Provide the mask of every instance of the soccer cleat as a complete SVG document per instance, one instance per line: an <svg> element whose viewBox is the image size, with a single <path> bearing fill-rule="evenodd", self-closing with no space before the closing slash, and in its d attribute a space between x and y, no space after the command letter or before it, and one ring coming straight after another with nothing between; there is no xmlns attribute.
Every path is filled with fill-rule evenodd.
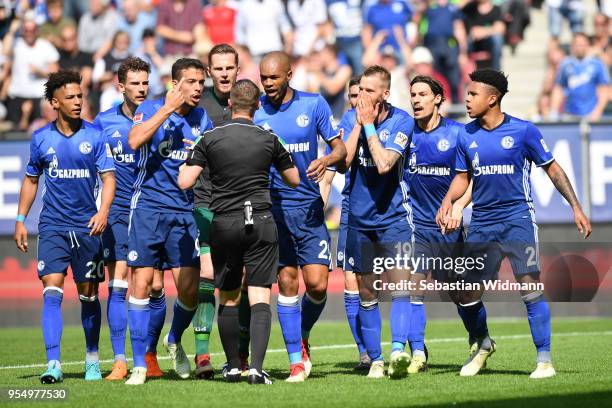
<svg viewBox="0 0 612 408"><path fill-rule="evenodd" d="M395 379L399 379L403 378L407 376L407 370L410 363L410 356L407 352L403 351L396 351L391 353L389 366L388 370L388 374L390 378Z"/></svg>
<svg viewBox="0 0 612 408"><path fill-rule="evenodd" d="M101 380L102 378L99 362L95 362L87 363L86 361L85 370L85 380L88 381L94 381Z"/></svg>
<svg viewBox="0 0 612 408"><path fill-rule="evenodd" d="M269 385L273 383L269 377L268 373L262 370L261 374L255 369L250 369L248 372L248 384L252 385L259 384L264 384Z"/></svg>
<svg viewBox="0 0 612 408"><path fill-rule="evenodd" d="M47 368L47 370L40 376L40 380L42 384L52 384L64 381L63 380L63 375L61 369L57 367L58 366L54 363Z"/></svg>
<svg viewBox="0 0 612 408"><path fill-rule="evenodd" d="M496 351L496 346L495 342L491 339L491 349L485 349L479 348L478 344L474 343L471 348L471 354L467 361L462 368L460 372L460 376L473 376L477 374L486 367L486 363L488 358Z"/></svg>
<svg viewBox="0 0 612 408"><path fill-rule="evenodd" d="M427 363L425 359L423 357L419 356L414 356L410 362L410 364L407 370L408 374L416 374L420 372L423 372L427 370Z"/></svg>
<svg viewBox="0 0 612 408"><path fill-rule="evenodd" d="M248 354L241 354L240 357L240 368L242 372L242 377L247 377L249 374L249 370L250 368L248 362Z"/></svg>
<svg viewBox="0 0 612 408"><path fill-rule="evenodd" d="M297 364L292 364L291 367L290 376L284 381L291 383L300 382L304 382L307 377L305 371L305 369L303 363L295 363Z"/></svg>
<svg viewBox="0 0 612 408"><path fill-rule="evenodd" d="M125 383L127 385L141 385L145 383L147 376L148 371L146 368L142 367L134 367L129 378L128 379Z"/></svg>
<svg viewBox="0 0 612 408"><path fill-rule="evenodd" d="M308 341L303 339L301 344L302 348L302 360L304 367L305 371L305 375L307 378L310 374L312 367L312 363L310 359L310 349Z"/></svg>
<svg viewBox="0 0 612 408"><path fill-rule="evenodd" d="M353 369L356 371L365 371L369 370L371 366L371 362L368 356L367 358L360 359L360 361Z"/></svg>
<svg viewBox="0 0 612 408"><path fill-rule="evenodd" d="M117 380L121 380L126 378L128 374L128 370L126 361L122 360L116 360L112 367L111 373L105 377L105 380L113 381Z"/></svg>
<svg viewBox="0 0 612 408"><path fill-rule="evenodd" d="M224 369L223 376L226 381L231 383L240 382L242 378L242 373L240 369L238 368L233 368L230 370L225 370Z"/></svg>
<svg viewBox="0 0 612 408"><path fill-rule="evenodd" d="M164 373L160 368L157 359L157 352L147 352L145 355L145 360L147 368L146 374L147 378L157 378L162 377Z"/></svg>
<svg viewBox="0 0 612 408"><path fill-rule="evenodd" d="M202 355L195 355L195 362L196 366L195 373L196 378L201 379L212 380L214 377L214 369L211 363L209 354Z"/></svg>
<svg viewBox="0 0 612 408"><path fill-rule="evenodd" d="M164 346L169 355L173 368L176 373L180 378L185 379L189 378L191 369L189 360L183 349L180 343L173 344L168 342L168 335L165 335L163 342Z"/></svg>
<svg viewBox="0 0 612 408"><path fill-rule="evenodd" d="M369 371L367 375L367 379L368 378L376 379L385 378L384 365L384 360L376 360L371 363L371 366Z"/></svg>
<svg viewBox="0 0 612 408"><path fill-rule="evenodd" d="M537 379L550 378L555 376L556 372L551 362L538 362L535 371L532 372L529 378L532 379Z"/></svg>

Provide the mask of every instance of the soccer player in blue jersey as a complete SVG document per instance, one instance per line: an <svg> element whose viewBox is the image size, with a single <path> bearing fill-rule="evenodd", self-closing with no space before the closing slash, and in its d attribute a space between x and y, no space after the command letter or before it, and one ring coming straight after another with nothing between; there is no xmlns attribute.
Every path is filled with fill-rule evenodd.
<svg viewBox="0 0 612 408"><path fill-rule="evenodd" d="M578 230L587 238L591 232L591 226L564 171L554 159L539 130L531 123L516 118L502 112L500 104L509 84L503 72L483 68L470 74L471 82L467 91L466 106L469 116L476 119L468 124L457 142L456 174L437 214L436 222L445 229L452 210L452 204L464 194L471 178L473 182L473 212L467 240L469 247L464 255L474 257L486 255L484 269L469 271L464 277L466 281L479 282L496 279L500 264L504 257L508 257L517 281L521 283L539 283L538 237L529 176L532 163L542 167L556 188L571 205ZM472 354L461 370L461 376L475 376L484 366L488 357L495 351L495 343L489 338L484 307L481 302L482 290L458 293L463 307L462 318L471 338L477 339ZM537 351L537 365L530 378L547 378L555 375L550 352L551 338L550 309L542 291L520 291L526 308L533 341Z"/></svg>
<svg viewBox="0 0 612 408"><path fill-rule="evenodd" d="M21 189L14 238L19 249L24 252L28 251L27 234L24 221L36 197L40 175L45 175L43 206L39 220L38 273L43 285L42 328L48 363L47 369L40 377L41 383L55 383L63 380L60 359L60 342L63 328L61 308L64 281L68 266L71 267L81 303L81 317L86 339L85 380L101 380L98 352L98 348L101 320L101 310L98 298L98 283L104 280L104 263L100 235L107 226L107 219L115 191L114 165L110 151L97 129L80 118L83 100L83 94L80 87L81 76L73 71L60 71L50 75L45 85L45 97L57 113L57 119L36 132L32 135L30 158ZM96 197L98 189L98 174L103 182L100 209L96 209Z"/></svg>
<svg viewBox="0 0 612 408"><path fill-rule="evenodd" d="M384 361L381 348L381 321L378 303L379 287L376 282L380 282L379 275L374 273L374 258L370 259L368 252L374 252L374 256L394 258L400 252L396 248L412 247L413 235L412 215L408 200L408 187L406 182L407 156L415 120L407 113L387 103L390 92L390 73L382 66L373 66L366 69L361 76L359 98L357 103L355 124L346 143L347 149L346 165L350 166L348 231L346 240L345 261L357 275L360 299L359 316L362 338L371 361L368 378L384 378ZM390 321L392 337L392 350L388 374L393 378L398 378L406 375L410 356L404 351L410 310L408 291L393 291ZM407 278L408 270L400 267L389 269L389 278L393 280Z"/></svg>
<svg viewBox="0 0 612 408"><path fill-rule="evenodd" d="M127 250L128 246L128 224L131 198L137 173L138 154L128 146L128 134L133 122L133 117L138 106L147 98L150 67L146 62L138 58L130 57L118 67L118 87L124 98L123 103L99 114L93 123L100 131L110 148L115 162L117 187L114 201L109 214L108 226L102 237L104 248L104 258L109 274L109 298L107 304L107 317L115 359L111 373L105 378L109 380L122 380L128 375L125 353L125 343L127 324L127 311L125 302L128 288ZM154 331L161 330L165 317L165 301L162 288L162 295L157 291L152 291L150 303L160 303L159 312L149 321ZM148 375L155 374L159 369L155 355L147 359ZM158 275L157 281L163 281L162 272L155 270Z"/></svg>
<svg viewBox="0 0 612 408"><path fill-rule="evenodd" d="M439 114L439 108L445 99L444 91L440 83L428 76L417 76L410 82L411 102L416 122L411 142L408 177L415 230L415 257L426 259L444 258L453 255L454 244L464 241L461 226L445 235L435 221L437 211L452 181L455 171L456 150L458 135L463 130L463 125L443 117ZM447 275L454 271L431 270L419 265L415 270L411 280L417 289L411 291L410 298L411 303L410 326L408 335L412 356L408 374L415 374L426 370L427 364L424 340L426 321L423 290L419 289L419 284L431 272L437 281L447 281L452 277ZM461 223L463 208L469 203L471 189L453 204L453 222Z"/></svg>
<svg viewBox="0 0 612 408"><path fill-rule="evenodd" d="M260 63L260 75L265 94L261 100L261 105L254 117L254 123L274 132L283 139L300 174L301 181L297 189L291 189L284 184L280 175L274 168L271 172L271 185L272 211L278 226L280 253L278 282L280 291L277 310L290 362L289 382L302 382L309 374L312 365L309 356L309 334L325 306L329 270L331 261L330 250L330 237L325 225L322 200L318 184L322 180L328 167L337 165L342 173L346 151L339 132L332 122L332 111L321 95L306 93L292 89L289 84L292 74L289 56L281 52L273 52L266 55ZM332 148L330 154L317 159L317 145L319 136ZM298 265L302 269L306 290L300 307L299 296Z"/></svg>
<svg viewBox="0 0 612 408"><path fill-rule="evenodd" d="M199 276L199 246L197 242L197 229L193 215L193 191L183 192L177 184L179 168L188 156L187 147L204 131L213 127L207 113L198 106L202 93L205 75L204 68L199 59L181 58L173 64L171 73L173 86L164 99L144 102L139 106L133 118L134 125L128 135L128 143L133 150L140 149L139 170L136 180L131 205L128 245L128 266L132 267L132 290L128 305L128 317L134 360L134 369L126 384L135 385L144 384L146 377L145 353L147 342L147 329L150 317L149 294L155 267L163 263L173 274L178 293L170 332L164 339L164 345L169 353L174 370L182 378L188 378L191 370L189 361L181 345L181 336L190 323L197 307L197 296Z"/></svg>
<svg viewBox="0 0 612 408"><path fill-rule="evenodd" d="M345 176L345 181L342 194L340 225L336 250L336 267L343 269L344 275L344 304L348 323L359 352L359 363L355 366L355 370L370 370L370 359L361 338L361 327L358 316L359 308L359 292L356 277L351 268L345 261L345 250L348 225L350 171L346 171ZM348 100L351 107L342 117L339 125L345 142L353 128L356 118L355 109L359 94L360 75L351 78L348 84ZM335 168L329 168L324 179L320 184L321 194L326 205L332 186L333 179L336 173Z"/></svg>

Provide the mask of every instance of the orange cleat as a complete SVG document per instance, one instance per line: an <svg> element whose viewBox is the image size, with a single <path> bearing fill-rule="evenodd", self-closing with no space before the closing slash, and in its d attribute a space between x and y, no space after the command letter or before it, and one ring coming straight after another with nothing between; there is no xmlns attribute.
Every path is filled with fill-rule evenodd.
<svg viewBox="0 0 612 408"><path fill-rule="evenodd" d="M147 372L146 374L147 378L157 378L162 377L164 373L160 368L157 359L157 353L153 352L147 352L145 355L145 360L147 368Z"/></svg>
<svg viewBox="0 0 612 408"><path fill-rule="evenodd" d="M118 380L122 380L126 378L128 374L128 369L126 361L122 360L118 360L113 364L111 373L105 377L106 380L113 381Z"/></svg>
<svg viewBox="0 0 612 408"><path fill-rule="evenodd" d="M204 354L202 355L196 355L195 358L196 367L195 374L196 378L200 379L211 380L214 378L214 371L213 367L211 363L209 354Z"/></svg>

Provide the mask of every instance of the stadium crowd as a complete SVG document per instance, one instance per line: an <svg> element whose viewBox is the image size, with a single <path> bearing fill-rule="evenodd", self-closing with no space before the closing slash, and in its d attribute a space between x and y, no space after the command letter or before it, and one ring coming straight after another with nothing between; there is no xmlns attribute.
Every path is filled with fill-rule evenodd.
<svg viewBox="0 0 612 408"><path fill-rule="evenodd" d="M97 113L121 102L116 75L119 64L131 55L140 57L152 65L149 98L162 97L170 80L170 65L180 56L195 56L205 63L207 54L215 43L235 44L240 53L241 77L259 82L258 62L265 53L282 49L294 57L292 86L301 90L322 93L338 120L346 105L345 86L352 74L361 72L364 66L380 64L392 72L392 104L409 110L409 81L417 75L430 75L442 83L449 98L447 104L461 104L468 73L475 68L501 68L502 46L517 47L529 22L530 7L542 5L528 0L229 0L2 0L0 4L0 35L2 46L0 78L1 130L35 130L53 119L54 113L43 99L43 85L47 74L62 68L76 69L81 73L87 98L83 119L92 120ZM609 2L603 1L594 20L594 32L575 41L570 49L558 41L564 18L568 21L572 32L580 34L584 30L585 5L583 0L547 0L550 37L547 54L548 68L537 103L538 120L574 119L578 116L598 120L607 109L609 94L605 79L611 66ZM577 91L573 77L583 72L596 72L580 84ZM570 95L578 102L563 109L563 95ZM571 62L571 58L585 59L585 63Z"/></svg>

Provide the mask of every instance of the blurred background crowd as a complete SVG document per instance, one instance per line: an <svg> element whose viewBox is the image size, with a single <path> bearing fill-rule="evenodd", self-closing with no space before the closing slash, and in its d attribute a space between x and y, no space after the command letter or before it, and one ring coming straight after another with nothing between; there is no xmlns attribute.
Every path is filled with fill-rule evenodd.
<svg viewBox="0 0 612 408"><path fill-rule="evenodd" d="M180 56L195 56L206 62L207 53L215 43L228 43L236 46L240 54L241 76L258 81L258 61L267 51L284 50L294 57L292 85L297 89L321 93L328 101L336 117L340 118L346 106L346 85L350 77L369 65L380 63L392 72L391 103L410 110L408 81L415 75L430 75L441 81L448 96L447 113L461 115L463 91L468 73L476 67L506 68L503 59L512 58L524 38L534 8L546 8L548 36L538 40L542 58L547 61L543 82L531 77L521 78L540 90L531 110L522 114L537 120L576 120L584 117L595 122L610 113L609 71L612 65L611 34L612 0L600 0L587 20L586 0L385 0L0 0L0 37L2 41L0 60L0 130L32 131L53 118L53 110L42 99L45 76L58 68L72 68L81 72L88 102L83 116L90 120L99 112L121 102L116 73L119 63L132 54L151 62L150 98L162 97L169 82L171 63ZM568 41L560 41L565 30Z"/></svg>

